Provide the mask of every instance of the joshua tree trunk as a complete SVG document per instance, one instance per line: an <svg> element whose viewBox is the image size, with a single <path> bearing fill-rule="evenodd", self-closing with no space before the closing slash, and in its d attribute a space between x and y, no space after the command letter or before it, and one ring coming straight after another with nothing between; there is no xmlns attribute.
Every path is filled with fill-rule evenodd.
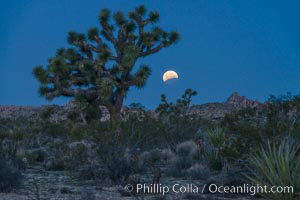
<svg viewBox="0 0 300 200"><path fill-rule="evenodd" d="M119 126L120 120L121 122L120 111L116 110L118 109L113 108L110 112L110 119L111 125L113 129L117 129Z"/></svg>
<svg viewBox="0 0 300 200"><path fill-rule="evenodd" d="M126 91L122 89L118 89L113 96L114 100L110 102L113 102L113 104L110 104L108 107L108 109L110 113L110 120L112 128L116 130L120 129L121 116L120 116L123 103L125 96Z"/></svg>

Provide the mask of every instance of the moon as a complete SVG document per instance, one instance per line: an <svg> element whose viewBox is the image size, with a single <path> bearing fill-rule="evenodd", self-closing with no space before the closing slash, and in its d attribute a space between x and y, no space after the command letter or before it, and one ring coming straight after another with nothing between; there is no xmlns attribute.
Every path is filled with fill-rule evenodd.
<svg viewBox="0 0 300 200"><path fill-rule="evenodd" d="M165 82L172 79L178 79L178 75L175 71L170 70L166 71L163 75L163 81Z"/></svg>

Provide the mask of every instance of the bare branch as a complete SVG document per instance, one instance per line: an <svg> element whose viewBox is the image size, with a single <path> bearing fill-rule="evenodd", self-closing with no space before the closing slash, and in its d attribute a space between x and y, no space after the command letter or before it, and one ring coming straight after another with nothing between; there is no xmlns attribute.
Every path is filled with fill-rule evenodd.
<svg viewBox="0 0 300 200"><path fill-rule="evenodd" d="M125 36L124 38L125 30L125 24L122 24L120 28L119 27L118 36L118 43L122 43L126 40L123 40L127 38Z"/></svg>
<svg viewBox="0 0 300 200"><path fill-rule="evenodd" d="M108 23L103 21L102 23L101 21L101 24L103 28L103 30L106 34L108 40L112 42L116 47L118 43L116 38L114 36L111 28Z"/></svg>

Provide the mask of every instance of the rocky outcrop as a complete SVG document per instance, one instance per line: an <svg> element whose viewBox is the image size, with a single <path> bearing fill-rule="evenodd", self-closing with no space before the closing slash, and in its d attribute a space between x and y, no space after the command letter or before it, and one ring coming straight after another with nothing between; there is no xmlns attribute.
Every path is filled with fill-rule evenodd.
<svg viewBox="0 0 300 200"><path fill-rule="evenodd" d="M249 99L244 96L241 96L239 93L235 92L224 102L219 103L208 103L200 105L196 105L191 107L188 112L188 114L192 115L196 115L208 120L217 121L223 118L225 115L244 108L251 107L249 108L259 107L263 104L258 101L256 101Z"/></svg>
<svg viewBox="0 0 300 200"><path fill-rule="evenodd" d="M14 120L20 118L36 118L39 113L41 109L41 107L25 106L0 106L0 119L10 119Z"/></svg>
<svg viewBox="0 0 300 200"><path fill-rule="evenodd" d="M230 104L236 107L241 108L252 107L256 107L260 105L261 104L260 102L249 99L244 96L241 96L238 92L234 92L227 100L225 103L228 104Z"/></svg>

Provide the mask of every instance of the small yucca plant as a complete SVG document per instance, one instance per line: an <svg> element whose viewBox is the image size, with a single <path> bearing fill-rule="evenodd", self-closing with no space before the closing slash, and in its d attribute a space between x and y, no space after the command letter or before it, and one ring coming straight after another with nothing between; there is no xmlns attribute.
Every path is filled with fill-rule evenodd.
<svg viewBox="0 0 300 200"><path fill-rule="evenodd" d="M210 145L215 149L217 158L219 156L228 161L230 160L232 161L236 159L236 158L240 156L239 150L237 148L236 143L236 139L234 136L226 134L224 129L222 128L216 127L214 128L209 130L205 132L205 137L206 137L209 144Z"/></svg>
<svg viewBox="0 0 300 200"><path fill-rule="evenodd" d="M215 127L215 128L209 130L205 132L205 136L207 137L209 143L216 147L220 147L225 144L226 137L224 129L223 129L219 127Z"/></svg>
<svg viewBox="0 0 300 200"><path fill-rule="evenodd" d="M260 193L260 195L268 199L279 200L285 199L286 200L293 200L300 199L300 159L298 154L300 146L287 140L283 140L280 145L271 144L268 142L266 147L260 147L257 152L251 154L249 158L250 166L250 175L245 176L253 183L262 186L266 185L269 189L273 186L293 186L293 193Z"/></svg>

